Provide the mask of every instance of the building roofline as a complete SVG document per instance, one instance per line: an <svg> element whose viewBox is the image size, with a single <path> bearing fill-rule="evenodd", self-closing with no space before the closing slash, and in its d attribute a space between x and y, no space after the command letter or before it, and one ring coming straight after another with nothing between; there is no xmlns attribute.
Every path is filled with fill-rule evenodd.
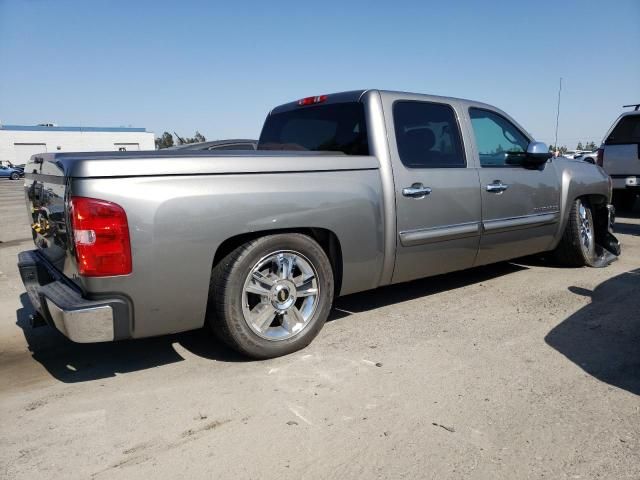
<svg viewBox="0 0 640 480"><path fill-rule="evenodd" d="M0 125L0 130L13 131L28 131L51 132L147 132L146 128L130 127L91 127L69 126L39 126L17 125Z"/></svg>

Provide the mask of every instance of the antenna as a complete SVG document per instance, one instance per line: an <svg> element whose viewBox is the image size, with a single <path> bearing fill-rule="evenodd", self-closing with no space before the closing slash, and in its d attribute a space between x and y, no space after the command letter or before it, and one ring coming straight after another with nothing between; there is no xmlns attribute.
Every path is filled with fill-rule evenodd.
<svg viewBox="0 0 640 480"><path fill-rule="evenodd" d="M562 81L562 77L560 77L559 84L558 98L557 107L556 128L555 129L555 143L554 141L556 152L558 149L558 135L559 121L560 105L561 99Z"/></svg>
<svg viewBox="0 0 640 480"><path fill-rule="evenodd" d="M186 141L181 137L174 131L175 132L173 132L179 141L181 145L187 144L186 143Z"/></svg>

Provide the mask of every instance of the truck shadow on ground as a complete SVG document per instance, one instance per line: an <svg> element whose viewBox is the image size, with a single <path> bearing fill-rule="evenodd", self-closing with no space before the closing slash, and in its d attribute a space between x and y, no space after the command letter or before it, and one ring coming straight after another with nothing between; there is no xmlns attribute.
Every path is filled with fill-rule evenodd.
<svg viewBox="0 0 640 480"><path fill-rule="evenodd" d="M624 234L634 236L640 236L640 225L628 223L620 222L616 222L614 230L616 234Z"/></svg>
<svg viewBox="0 0 640 480"><path fill-rule="evenodd" d="M176 344L193 354L207 359L224 362L245 362L250 360L223 345L206 329L152 338L108 343L80 344L72 342L51 327L34 328L30 326L29 317L34 311L25 292L21 297L22 307L16 311L17 325L22 329L32 358L38 362L57 380L67 383L73 383L101 379L178 362L185 360L175 349ZM493 265L392 286L339 298L327 321L333 321L357 312L366 311L397 303L462 287L512 273L527 268L509 263Z"/></svg>
<svg viewBox="0 0 640 480"><path fill-rule="evenodd" d="M568 287L574 294L591 297L591 303L569 317L548 333L544 341L589 374L606 383L640 396L640 269L636 269L607 280L592 291L578 287Z"/></svg>
<svg viewBox="0 0 640 480"><path fill-rule="evenodd" d="M332 321L352 314L370 310L426 296L459 288L513 273L522 270L526 271L527 267L519 264L503 262L462 271L416 280L410 282L392 285L338 298L330 315L328 321Z"/></svg>
<svg viewBox="0 0 640 480"><path fill-rule="evenodd" d="M70 341L55 329L50 327L31 328L29 318L34 310L25 292L20 298L22 306L16 313L18 326L22 329L32 358L44 366L51 375L62 382L71 383L94 380L183 361L184 359L173 346L177 344L198 356L228 362L245 361L245 358L216 341L208 330L203 329L182 333L144 339L106 343L81 344Z"/></svg>

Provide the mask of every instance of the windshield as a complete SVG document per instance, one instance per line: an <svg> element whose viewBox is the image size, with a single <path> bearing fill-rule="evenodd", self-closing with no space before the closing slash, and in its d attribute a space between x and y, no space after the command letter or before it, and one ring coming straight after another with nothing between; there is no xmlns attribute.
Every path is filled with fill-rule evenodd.
<svg viewBox="0 0 640 480"><path fill-rule="evenodd" d="M258 145L258 150L293 150L342 152L348 155L369 155L368 141L363 104L358 102L351 102L305 107L271 115L267 119L263 128Z"/></svg>

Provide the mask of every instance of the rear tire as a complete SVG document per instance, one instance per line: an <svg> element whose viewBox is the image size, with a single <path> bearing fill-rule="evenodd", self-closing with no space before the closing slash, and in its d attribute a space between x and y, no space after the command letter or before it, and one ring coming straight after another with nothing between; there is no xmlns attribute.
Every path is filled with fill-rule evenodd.
<svg viewBox="0 0 640 480"><path fill-rule="evenodd" d="M595 230L593 216L591 208L588 202L584 199L577 199L573 203L562 239L554 252L557 262L562 265L572 267L594 266L596 262L597 258L595 246Z"/></svg>
<svg viewBox="0 0 640 480"><path fill-rule="evenodd" d="M635 192L627 190L616 190L613 194L613 201L614 205L618 211L629 211L633 210L634 205L636 201L637 195Z"/></svg>
<svg viewBox="0 0 640 480"><path fill-rule="evenodd" d="M329 314L333 298L334 281L331 263L318 243L306 235L290 233L265 236L245 243L224 257L213 269L210 287L207 320L215 335L238 352L256 359L272 358L288 354L306 347L321 330Z"/></svg>

